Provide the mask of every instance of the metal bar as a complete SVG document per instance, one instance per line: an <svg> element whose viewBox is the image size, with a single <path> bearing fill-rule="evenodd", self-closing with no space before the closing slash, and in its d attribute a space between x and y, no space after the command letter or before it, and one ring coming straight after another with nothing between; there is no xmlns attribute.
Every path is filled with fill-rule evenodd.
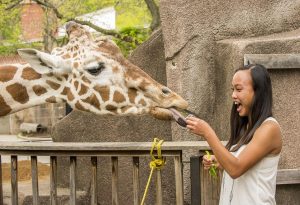
<svg viewBox="0 0 300 205"><path fill-rule="evenodd" d="M192 156L190 159L190 171L191 179L190 177L191 183L191 205L201 205L201 195L200 176L200 165L202 157L198 156Z"/></svg>
<svg viewBox="0 0 300 205"><path fill-rule="evenodd" d="M12 205L18 205L18 180L17 175L18 177L17 170L18 168L17 157L16 155L12 155L11 158L11 199Z"/></svg>
<svg viewBox="0 0 300 205"><path fill-rule="evenodd" d="M161 174L161 170L156 169L158 170L156 170L157 175L156 184L156 199L157 205L161 205L163 204L162 201L163 201L162 198L162 181Z"/></svg>
<svg viewBox="0 0 300 205"><path fill-rule="evenodd" d="M38 180L38 174L37 157L35 156L31 156L31 171L32 179L32 183L33 205L39 205L39 197Z"/></svg>
<svg viewBox="0 0 300 205"><path fill-rule="evenodd" d="M99 204L97 202L97 157L91 157L92 170L92 174L91 189L91 205L95 205Z"/></svg>
<svg viewBox="0 0 300 205"><path fill-rule="evenodd" d="M117 205L119 204L118 199L118 158L116 157L111 157L112 165L112 203L113 205Z"/></svg>
<svg viewBox="0 0 300 205"><path fill-rule="evenodd" d="M133 205L140 205L139 192L140 188L139 179L139 157L133 157L133 201L134 201Z"/></svg>
<svg viewBox="0 0 300 205"><path fill-rule="evenodd" d="M183 195L183 182L182 165L181 156L175 156L174 158L175 176L176 195L176 205L183 205L183 200L184 202Z"/></svg>
<svg viewBox="0 0 300 205"><path fill-rule="evenodd" d="M57 202L57 157L55 156L51 156L50 159L50 205L55 205L59 204Z"/></svg>
<svg viewBox="0 0 300 205"><path fill-rule="evenodd" d="M76 205L76 158L75 156L71 156L70 159L70 205Z"/></svg>

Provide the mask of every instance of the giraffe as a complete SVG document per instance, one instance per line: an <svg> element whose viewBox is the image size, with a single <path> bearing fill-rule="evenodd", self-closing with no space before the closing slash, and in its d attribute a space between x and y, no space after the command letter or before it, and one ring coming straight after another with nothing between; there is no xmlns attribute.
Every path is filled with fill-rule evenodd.
<svg viewBox="0 0 300 205"><path fill-rule="evenodd" d="M73 109L90 112L100 115L130 115L149 114L159 119L168 120L172 118L172 109L187 109L188 103L183 98L165 86L160 84L153 79L141 69L130 62L123 56L120 50L113 41L105 37L95 38L87 30L85 27L74 22L69 22L66 26L66 30L69 37L69 42L65 46L56 48L50 54L33 49L22 49L18 50L19 55L27 62L26 64L10 65L0 66L0 116L4 116L18 111L27 108L45 103L50 103L67 102Z"/></svg>

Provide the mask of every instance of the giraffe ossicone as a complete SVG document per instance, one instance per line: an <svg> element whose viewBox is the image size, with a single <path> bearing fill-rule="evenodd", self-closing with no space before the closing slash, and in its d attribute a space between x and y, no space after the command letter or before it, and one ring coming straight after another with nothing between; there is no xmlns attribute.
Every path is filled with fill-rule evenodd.
<svg viewBox="0 0 300 205"><path fill-rule="evenodd" d="M169 108L186 109L189 104L183 98L165 86L160 84L153 79L141 69L130 62L123 56L120 50L112 40L103 37L94 39L90 33L81 25L71 22L66 25L69 41L65 46L53 49L51 54L33 49L21 49L18 51L20 55L28 64L9 65L0 66L0 117L29 107L45 103L67 102L73 109L78 110L86 111L101 115L109 114L118 115L127 115L150 114L159 119L170 120L172 115Z"/></svg>

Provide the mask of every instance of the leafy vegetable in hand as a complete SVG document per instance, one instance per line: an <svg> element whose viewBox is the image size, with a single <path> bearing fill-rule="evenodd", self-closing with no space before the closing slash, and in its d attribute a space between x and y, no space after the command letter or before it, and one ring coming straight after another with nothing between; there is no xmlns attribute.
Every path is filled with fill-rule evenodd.
<svg viewBox="0 0 300 205"><path fill-rule="evenodd" d="M217 178L217 173L216 169L217 169L215 164L213 163L209 170L209 173L212 177ZM209 160L211 159L211 155L210 155L209 151L205 151L206 154Z"/></svg>

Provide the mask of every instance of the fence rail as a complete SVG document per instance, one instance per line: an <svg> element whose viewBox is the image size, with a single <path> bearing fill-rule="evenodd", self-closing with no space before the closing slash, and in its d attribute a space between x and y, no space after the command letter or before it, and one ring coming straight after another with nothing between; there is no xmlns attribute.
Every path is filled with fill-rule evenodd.
<svg viewBox="0 0 300 205"><path fill-rule="evenodd" d="M57 157L64 156L68 156L70 159L69 171L70 169L70 205L76 205L76 173L77 157L84 156L89 156L91 159L92 178L91 183L91 193L90 200L92 205L96 205L98 201L97 196L97 157L103 156L107 156L111 157L112 167L111 166L112 178L112 204L119 205L118 188L118 157L123 156L127 156L132 158L133 174L133 204L136 205L140 204L139 181L139 157L145 156L149 156L149 151L152 145L152 142L114 142L92 143L60 143L56 142L52 143L34 142L0 142L0 155L11 155L11 201L12 205L18 204L18 156L26 155L31 157L32 191L33 205L39 205L39 199L38 177L37 160L37 156L50 156L50 204L54 205L58 204L57 197ZM164 142L162 149L162 155L168 157L173 157L174 161L176 196L176 205L183 205L184 197L183 189L182 156L182 151L187 149L189 150L193 149L201 151L210 149L206 142L198 141L194 142L191 141L187 142ZM161 174L158 170L156 180L157 187L156 190L156 202L158 205L162 204L162 197ZM0 193L0 204L3 204L3 191L1 182ZM2 178L0 171L0 179Z"/></svg>

